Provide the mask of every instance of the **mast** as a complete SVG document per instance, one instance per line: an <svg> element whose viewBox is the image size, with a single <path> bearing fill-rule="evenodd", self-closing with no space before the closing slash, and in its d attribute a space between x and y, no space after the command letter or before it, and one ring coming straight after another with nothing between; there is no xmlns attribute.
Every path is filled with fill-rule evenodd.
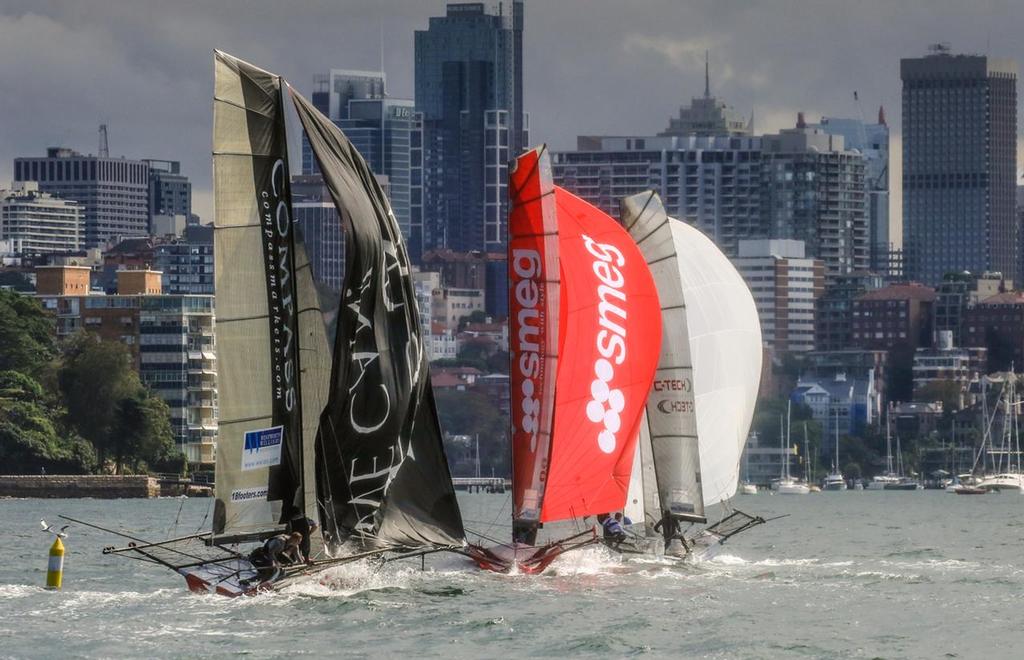
<svg viewBox="0 0 1024 660"><path fill-rule="evenodd" d="M886 427L887 467L886 475L892 475L893 473L891 443L890 424L892 408L892 402L890 401L887 407L886 416Z"/></svg>
<svg viewBox="0 0 1024 660"><path fill-rule="evenodd" d="M839 420L838 409L837 407L835 418L835 424L836 428L835 435L835 447L834 470L833 470L837 475L839 472Z"/></svg>
<svg viewBox="0 0 1024 660"><path fill-rule="evenodd" d="M790 453L792 448L791 431L791 399L787 399L786 429L786 438L787 442L786 451L787 451L786 458L786 477L790 479Z"/></svg>
<svg viewBox="0 0 1024 660"><path fill-rule="evenodd" d="M781 465L780 474L780 479L783 480L787 479L788 475L788 456L785 450L785 429L783 417L780 413L780 434L779 438L780 444L780 461Z"/></svg>

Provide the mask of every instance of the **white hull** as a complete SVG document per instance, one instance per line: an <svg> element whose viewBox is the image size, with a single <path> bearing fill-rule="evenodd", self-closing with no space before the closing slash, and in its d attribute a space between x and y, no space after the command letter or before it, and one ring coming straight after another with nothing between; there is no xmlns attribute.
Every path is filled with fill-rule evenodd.
<svg viewBox="0 0 1024 660"><path fill-rule="evenodd" d="M978 484L980 488L991 491L1006 491L1024 493L1024 475L1016 473L1007 473L992 476L984 479Z"/></svg>
<svg viewBox="0 0 1024 660"><path fill-rule="evenodd" d="M758 487L754 484L741 484L739 491L741 495L754 495L758 494Z"/></svg>
<svg viewBox="0 0 1024 660"><path fill-rule="evenodd" d="M775 488L775 493L782 495L805 495L810 493L809 487L805 484L793 482L795 483L780 483Z"/></svg>

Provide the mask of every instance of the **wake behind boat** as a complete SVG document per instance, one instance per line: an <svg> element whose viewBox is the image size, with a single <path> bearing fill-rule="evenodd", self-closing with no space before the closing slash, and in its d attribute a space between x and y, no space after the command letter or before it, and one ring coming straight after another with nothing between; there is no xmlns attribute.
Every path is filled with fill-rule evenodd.
<svg viewBox="0 0 1024 660"><path fill-rule="evenodd" d="M339 129L297 92L288 90L345 230L347 270L333 349L329 343L310 264L292 215L282 78L216 51L214 110L215 269L220 421L212 530L208 533L150 543L118 531L132 543L104 551L161 564L182 574L191 590L235 596L278 588L295 577L370 556L402 556L463 548L465 535L444 451L431 389L407 254L394 214L366 163ZM276 546L250 553L240 545L263 542L283 532L302 538L299 557L309 563L288 564L267 556Z"/></svg>

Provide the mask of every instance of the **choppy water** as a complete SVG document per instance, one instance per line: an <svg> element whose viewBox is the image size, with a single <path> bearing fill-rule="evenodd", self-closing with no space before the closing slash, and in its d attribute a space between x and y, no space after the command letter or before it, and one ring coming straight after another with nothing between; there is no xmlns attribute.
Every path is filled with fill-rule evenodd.
<svg viewBox="0 0 1024 660"><path fill-rule="evenodd" d="M188 594L180 577L159 567L100 554L114 539L92 529L71 527L63 592L43 590L49 537L39 531L39 518L57 523L56 513L138 530L145 539L192 532L204 521L210 500L0 500L0 657L177 657L245 655L258 658L284 655L461 657L673 656L725 658L826 657L1021 657L1024 648L1022 548L1024 544L1024 497L1007 495L964 497L925 490L917 493L853 492L795 496L747 496L735 500L741 508L765 516L792 514L736 537L714 560L690 567L653 560L624 560L596 547L562 557L542 576L507 576L477 571L459 557L435 558L420 572L418 562L376 570L369 565L346 566L280 593L236 600ZM492 521L506 500L504 494L462 496L464 518L471 521Z"/></svg>

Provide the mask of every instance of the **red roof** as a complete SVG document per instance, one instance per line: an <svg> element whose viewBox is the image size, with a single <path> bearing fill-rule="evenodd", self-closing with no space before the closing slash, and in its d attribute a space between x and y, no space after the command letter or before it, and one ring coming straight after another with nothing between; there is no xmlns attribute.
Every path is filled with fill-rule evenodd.
<svg viewBox="0 0 1024 660"><path fill-rule="evenodd" d="M866 292L858 297L856 301L874 301L907 300L934 301L937 295L933 288L917 283L901 283Z"/></svg>
<svg viewBox="0 0 1024 660"><path fill-rule="evenodd" d="M466 385L465 381L464 381L454 374L443 372L431 375L431 383L434 388L446 388L457 387Z"/></svg>
<svg viewBox="0 0 1024 660"><path fill-rule="evenodd" d="M1019 305L1024 304L1024 292L1004 292L989 297L980 302L981 305Z"/></svg>

